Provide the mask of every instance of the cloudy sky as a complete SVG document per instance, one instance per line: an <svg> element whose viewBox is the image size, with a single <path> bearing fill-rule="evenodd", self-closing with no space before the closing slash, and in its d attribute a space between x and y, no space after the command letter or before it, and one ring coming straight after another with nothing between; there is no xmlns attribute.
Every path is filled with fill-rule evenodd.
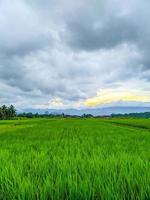
<svg viewBox="0 0 150 200"><path fill-rule="evenodd" d="M5 104L13 104L18 108L77 108L112 105L149 105L150 99L150 14L150 0L144 0L75 0L12 0L0 0L0 105Z"/></svg>

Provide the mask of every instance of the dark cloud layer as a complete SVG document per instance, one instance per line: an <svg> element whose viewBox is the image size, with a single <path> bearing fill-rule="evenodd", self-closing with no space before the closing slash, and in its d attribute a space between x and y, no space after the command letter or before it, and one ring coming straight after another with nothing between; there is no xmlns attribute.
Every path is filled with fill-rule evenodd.
<svg viewBox="0 0 150 200"><path fill-rule="evenodd" d="M88 0L77 1L61 0L63 1L46 0L42 1L38 0L14 0L13 3L9 0L1 0L0 3L0 104L7 103L14 103L17 107L47 106L49 101L54 103L49 105L51 107L60 101L71 107L78 106L82 106L83 101L92 96L94 96L99 89L103 88L124 87L124 85L129 85L134 88L141 86L143 90L150 91L148 86L150 79L150 61L149 57L150 49L150 41L149 37L150 31L149 14L150 4L149 0L128 0L124 2L120 0L96 0L92 1Z"/></svg>
<svg viewBox="0 0 150 200"><path fill-rule="evenodd" d="M108 15L104 14L104 17L101 13L101 11L96 11L98 12L95 18L91 19L89 12L85 12L83 16L82 10L81 12L76 18L70 19L67 23L68 38L67 40L70 45L74 48L78 48L80 50L88 50L90 51L100 49L109 49L121 44L122 43L133 43L137 41L138 35L138 28L136 24L132 21L132 16L131 18L129 14L122 14L118 12L121 10L116 10L111 13L108 12ZM92 14L95 14L94 9Z"/></svg>

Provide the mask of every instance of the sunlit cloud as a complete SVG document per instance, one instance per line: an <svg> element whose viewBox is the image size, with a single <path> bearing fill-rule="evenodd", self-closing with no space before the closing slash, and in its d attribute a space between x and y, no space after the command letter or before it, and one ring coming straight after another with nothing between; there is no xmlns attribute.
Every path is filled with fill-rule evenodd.
<svg viewBox="0 0 150 200"><path fill-rule="evenodd" d="M51 100L48 102L49 107L50 106L56 108L60 108L64 106L64 104L62 100L63 99L57 98L55 98Z"/></svg>
<svg viewBox="0 0 150 200"><path fill-rule="evenodd" d="M150 93L145 92L138 90L140 91L133 91L129 89L129 90L111 89L105 89L98 91L96 96L88 99L84 102L84 105L90 107L106 104L108 104L120 101L131 102L150 102Z"/></svg>

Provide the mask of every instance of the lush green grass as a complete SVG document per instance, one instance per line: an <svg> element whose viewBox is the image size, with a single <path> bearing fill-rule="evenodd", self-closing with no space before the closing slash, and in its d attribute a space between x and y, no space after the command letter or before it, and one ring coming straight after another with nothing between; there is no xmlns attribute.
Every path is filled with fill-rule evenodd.
<svg viewBox="0 0 150 200"><path fill-rule="evenodd" d="M114 118L111 119L108 121L119 125L124 125L136 128L149 129L150 129L150 119L132 118L134 119L128 118L119 118L121 119L117 118L112 119Z"/></svg>
<svg viewBox="0 0 150 200"><path fill-rule="evenodd" d="M123 199L150 200L150 120L120 120L80 119L39 119L37 120L5 121L0 121L0 199L4 200L23 199L31 200L38 199L56 199L65 200L69 199L82 200L102 199L103 200L121 200ZM140 128L144 126L149 128Z"/></svg>

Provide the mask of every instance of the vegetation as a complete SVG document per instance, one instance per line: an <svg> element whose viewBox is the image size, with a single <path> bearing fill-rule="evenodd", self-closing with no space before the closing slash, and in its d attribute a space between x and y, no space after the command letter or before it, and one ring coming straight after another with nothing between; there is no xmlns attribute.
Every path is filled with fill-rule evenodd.
<svg viewBox="0 0 150 200"><path fill-rule="evenodd" d="M116 118L111 118L110 117L109 122L113 123L117 125L122 125L127 126L133 128L137 128L150 130L150 120L141 119L140 117L140 119L132 118L118 118L120 119Z"/></svg>
<svg viewBox="0 0 150 200"><path fill-rule="evenodd" d="M139 113L135 113L121 114L114 114L103 116L94 116L90 114L83 114L82 116L72 115L65 115L64 113L60 114L54 114L46 112L47 113L43 114L35 113L35 114L30 112L28 113L23 112L25 113L20 113L17 115L18 117L33 118L46 118L44 117L51 118L57 118L55 117L64 118L71 118L69 117L74 118L110 118L108 117L113 118L144 118L149 119L150 117L150 112Z"/></svg>
<svg viewBox="0 0 150 200"><path fill-rule="evenodd" d="M28 112L27 113L25 112L21 113L17 113L19 114L16 116L23 118L21 117L26 118L58 118L56 117L61 118L94 118L94 116L90 114L83 114L82 116L74 115L68 115L63 113L59 114L55 114L46 112L47 113L43 114Z"/></svg>
<svg viewBox="0 0 150 200"><path fill-rule="evenodd" d="M50 199L55 200L106 200L150 200L150 194L150 128L148 119L127 119L124 123L119 119L75 119L65 118L59 119L54 118L52 119L37 119L0 121L0 200L18 199L25 200L25 199L32 200L37 199L46 200ZM135 123L147 128L135 127Z"/></svg>
<svg viewBox="0 0 150 200"><path fill-rule="evenodd" d="M123 117L127 118L125 117L139 118L150 118L150 112L145 112L141 113L136 113L122 114L113 114L110 116L115 118L118 117Z"/></svg>
<svg viewBox="0 0 150 200"><path fill-rule="evenodd" d="M10 119L14 118L16 115L16 110L14 106L12 105L8 107L4 105L1 107L0 108L0 118L1 120Z"/></svg>

